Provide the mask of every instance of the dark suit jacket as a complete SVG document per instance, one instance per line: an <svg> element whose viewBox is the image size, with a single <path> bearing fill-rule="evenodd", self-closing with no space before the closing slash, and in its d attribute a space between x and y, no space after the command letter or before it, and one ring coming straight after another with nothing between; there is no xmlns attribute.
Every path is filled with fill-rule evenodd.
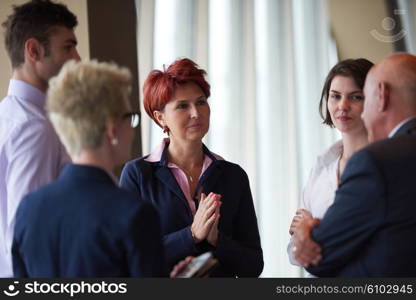
<svg viewBox="0 0 416 300"><path fill-rule="evenodd" d="M242 168L235 164L222 160L217 160L204 145L204 151L213 161L201 178L198 184L207 196L211 191L222 195L222 205L220 209L219 233L219 241L216 249L205 242L196 245L193 240L190 229L193 219L189 205L182 191L175 178L167 166L168 162L166 148L162 155L161 160L157 162L149 162L144 160L146 157L129 162L122 171L120 186L134 192L139 201L148 201L154 204L158 210L161 217L162 231L168 265L172 266L180 260L189 255L194 256L206 251L214 251L214 255L219 259L221 266L213 276L245 276L254 277L259 276L263 268L263 258L256 217L247 175Z"/></svg>
<svg viewBox="0 0 416 300"><path fill-rule="evenodd" d="M95 167L76 165L66 165L58 180L26 196L18 208L12 249L14 273L16 277L141 277L162 276L166 274L159 218L155 209L149 204L139 201L129 193L117 187L112 178L103 170Z"/></svg>
<svg viewBox="0 0 416 300"><path fill-rule="evenodd" d="M318 276L369 277L396 277L401 276L416 277L416 179L415 175L416 167L416 118L403 125L394 137L376 142L366 147L352 156L345 169L342 179L342 183L336 193L335 200L316 229L312 233L312 238L323 247L323 258L318 266L307 268L309 272Z"/></svg>

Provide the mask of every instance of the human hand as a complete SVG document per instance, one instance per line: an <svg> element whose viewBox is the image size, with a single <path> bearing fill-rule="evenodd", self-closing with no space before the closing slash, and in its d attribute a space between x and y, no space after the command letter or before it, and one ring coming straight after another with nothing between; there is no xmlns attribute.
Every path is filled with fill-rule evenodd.
<svg viewBox="0 0 416 300"><path fill-rule="evenodd" d="M201 197L198 208L195 215L194 220L191 226L191 230L195 243L198 243L206 239L215 221L219 216L215 212L217 208L220 204L216 199L217 194L211 193L207 196L203 193L201 193Z"/></svg>
<svg viewBox="0 0 416 300"><path fill-rule="evenodd" d="M176 264L170 273L170 278L172 278L176 277L179 273L185 269L192 260L195 257L191 256L188 256L183 260Z"/></svg>
<svg viewBox="0 0 416 300"><path fill-rule="evenodd" d="M294 235L293 234L297 227L299 223L302 218L308 218L312 219L313 218L310 212L304 209L300 209L296 211L296 214L292 220L289 231L290 235Z"/></svg>
<svg viewBox="0 0 416 300"><path fill-rule="evenodd" d="M214 214L215 212L216 216L213 226L211 228L210 232L208 233L207 240L211 245L215 247L217 246L218 238L218 225L220 217L220 209L222 202L220 201L221 199L221 195L216 194L216 201L218 201L218 206L217 204Z"/></svg>
<svg viewBox="0 0 416 300"><path fill-rule="evenodd" d="M292 248L293 256L300 265L307 267L312 264L316 266L322 258L320 245L315 242L311 237L311 230L318 225L320 220L316 218L310 218L306 217L301 219L294 232L293 241L294 247Z"/></svg>

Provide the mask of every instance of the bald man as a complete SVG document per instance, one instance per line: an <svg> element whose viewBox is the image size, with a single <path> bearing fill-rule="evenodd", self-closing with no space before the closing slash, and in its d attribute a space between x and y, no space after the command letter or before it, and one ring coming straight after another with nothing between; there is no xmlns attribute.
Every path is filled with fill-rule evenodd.
<svg viewBox="0 0 416 300"><path fill-rule="evenodd" d="M322 220L305 218L295 233L295 246L294 257L312 274L322 277L416 277L416 271L416 135L416 57L408 54L400 53L386 58L372 68L367 76L364 89L365 97L364 110L362 116L369 134L370 145L353 155L347 165L341 179L341 183L336 193L334 204L330 207Z"/></svg>

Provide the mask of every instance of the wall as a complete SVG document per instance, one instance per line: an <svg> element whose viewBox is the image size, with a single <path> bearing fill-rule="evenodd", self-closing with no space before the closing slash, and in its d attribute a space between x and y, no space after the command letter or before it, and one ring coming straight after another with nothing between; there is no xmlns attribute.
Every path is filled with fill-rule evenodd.
<svg viewBox="0 0 416 300"><path fill-rule="evenodd" d="M78 21L79 23L75 31L79 43L78 49L79 53L82 58L89 58L88 30L87 13L87 5L86 0L61 0L58 2L65 4L73 13L77 15ZM11 65L4 46L4 31L1 27L0 52L0 100L6 95L10 78L12 73ZM3 23L12 12L12 5L20 5L28 1L26 0L0 0L0 23Z"/></svg>
<svg viewBox="0 0 416 300"><path fill-rule="evenodd" d="M382 42L373 37L370 32L375 29L381 34L386 35L390 33L383 28L383 20L387 17L384 0L328 0L330 19L333 34L338 46L340 59L364 57L376 63L393 52L393 44Z"/></svg>

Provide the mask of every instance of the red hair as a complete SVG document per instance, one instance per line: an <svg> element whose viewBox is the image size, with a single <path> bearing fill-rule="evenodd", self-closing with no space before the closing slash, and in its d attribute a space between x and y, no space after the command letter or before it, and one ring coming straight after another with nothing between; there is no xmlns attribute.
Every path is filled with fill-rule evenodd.
<svg viewBox="0 0 416 300"><path fill-rule="evenodd" d="M174 61L166 70L162 71L158 70L152 70L149 74L144 84L143 89L144 98L143 103L145 109L148 115L160 126L161 126L153 115L153 111L162 111L167 103L171 100L172 95L177 87L186 83L192 82L198 85L202 90L207 98L210 96L210 84L205 80L206 72L205 70L199 68L197 64L189 59L185 58Z"/></svg>

